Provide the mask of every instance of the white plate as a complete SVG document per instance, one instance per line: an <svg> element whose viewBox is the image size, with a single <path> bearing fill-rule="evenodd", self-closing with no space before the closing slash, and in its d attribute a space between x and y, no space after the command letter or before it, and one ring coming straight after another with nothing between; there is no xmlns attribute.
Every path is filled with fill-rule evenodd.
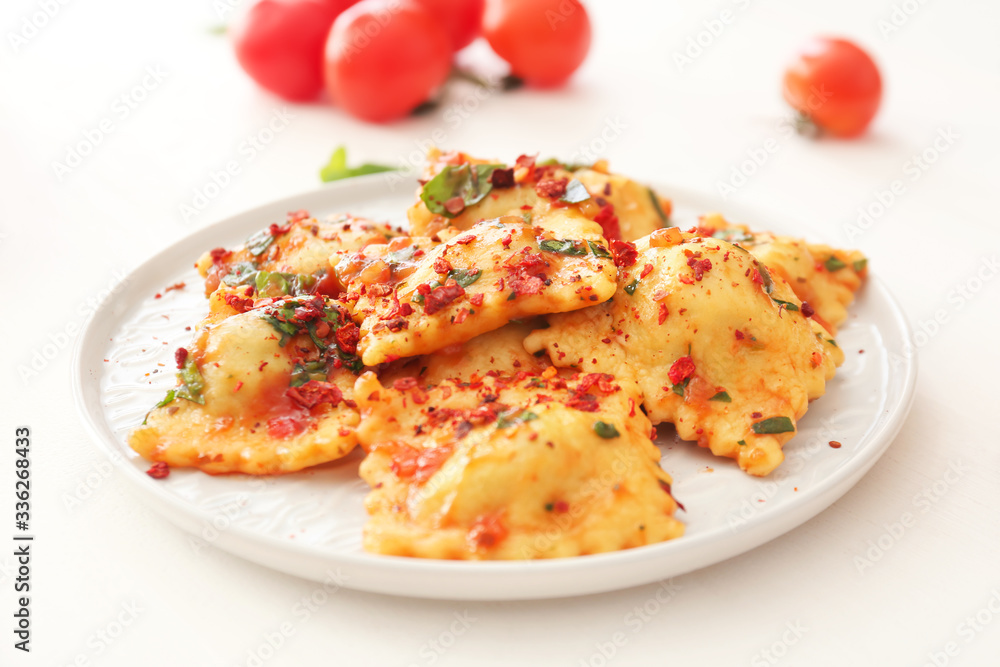
<svg viewBox="0 0 1000 667"><path fill-rule="evenodd" d="M672 435L661 437L662 465L675 478L674 494L688 509L678 515L687 525L687 534L678 540L615 553L533 562L466 562L425 560L370 555L360 549L365 485L356 475L360 454L307 472L265 479L236 475L214 477L195 471L174 469L167 480L156 481L143 472L150 466L125 445L126 435L174 383L172 352L191 338L185 328L201 320L208 307L192 263L205 249L242 242L251 233L302 207L317 216L343 211L402 224L416 183L390 188L388 179L375 175L328 186L255 209L200 230L158 253L130 274L119 291L96 311L79 340L73 365L77 403L95 439L136 488L136 492L177 525L193 534L196 547L206 542L256 562L298 576L367 591L445 599L526 599L579 595L639 585L705 567L754 548L800 525L832 504L869 470L893 439L910 408L916 373L914 358L900 353L911 334L896 302L877 278L869 278L837 339L847 358L824 398L813 404L786 450L786 461L767 480L748 477L734 465ZM684 226L698 214L720 208L714 196L662 186L659 191L675 200L674 219ZM722 210L734 220L820 240L804 226L727 205ZM185 290L163 292L164 287L182 280L188 284ZM844 444L839 450L827 445L833 439Z"/></svg>

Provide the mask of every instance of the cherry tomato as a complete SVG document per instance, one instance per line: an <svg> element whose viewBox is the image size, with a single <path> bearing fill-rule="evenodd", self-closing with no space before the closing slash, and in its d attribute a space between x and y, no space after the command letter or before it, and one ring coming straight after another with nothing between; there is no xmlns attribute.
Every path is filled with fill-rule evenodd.
<svg viewBox="0 0 1000 667"><path fill-rule="evenodd" d="M556 86L566 81L585 59L591 43L591 27L587 12L578 0L488 0L483 22L483 33L493 50L510 64L512 73L530 84L541 87Z"/></svg>
<svg viewBox="0 0 1000 667"><path fill-rule="evenodd" d="M408 0L364 0L337 17L330 32L325 51L325 82L331 97L349 113L364 120L383 122L404 116L430 97L433 92L444 83L450 71L452 54L451 43L443 27L420 5Z"/></svg>
<svg viewBox="0 0 1000 667"><path fill-rule="evenodd" d="M230 28L238 61L243 68L260 86L292 102L312 100L323 88L322 53L327 34L336 16L358 0L260 0Z"/></svg>
<svg viewBox="0 0 1000 667"><path fill-rule="evenodd" d="M881 100L882 84L878 68L866 52L850 41L831 38L817 38L807 44L784 73L783 96L789 104L806 116L818 127L837 137L853 137L862 133L876 114Z"/></svg>
<svg viewBox="0 0 1000 667"><path fill-rule="evenodd" d="M419 4L423 6L444 28L450 38L453 51L457 51L465 47L481 34L482 21L485 5L485 0L414 0Z"/></svg>

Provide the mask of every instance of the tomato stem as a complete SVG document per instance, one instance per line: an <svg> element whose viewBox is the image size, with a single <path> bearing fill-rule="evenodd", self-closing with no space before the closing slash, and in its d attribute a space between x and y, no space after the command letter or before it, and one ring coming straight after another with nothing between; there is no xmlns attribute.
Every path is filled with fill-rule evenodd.
<svg viewBox="0 0 1000 667"><path fill-rule="evenodd" d="M818 138L822 133L822 129L814 122L812 118L802 111L796 111L793 124L797 133L803 136L811 138Z"/></svg>

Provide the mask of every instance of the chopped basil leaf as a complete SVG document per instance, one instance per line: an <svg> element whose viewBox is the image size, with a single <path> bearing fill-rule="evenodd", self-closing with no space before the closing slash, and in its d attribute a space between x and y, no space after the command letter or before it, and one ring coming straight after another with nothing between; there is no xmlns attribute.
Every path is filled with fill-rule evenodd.
<svg viewBox="0 0 1000 667"><path fill-rule="evenodd" d="M752 429L755 434L777 434L795 431L795 426L789 418L784 416L779 416L766 419L752 424Z"/></svg>
<svg viewBox="0 0 1000 667"><path fill-rule="evenodd" d="M834 339L826 339L826 342L830 344L835 347L839 347L839 346Z"/></svg>
<svg viewBox="0 0 1000 667"><path fill-rule="evenodd" d="M499 414L497 421L497 428L508 428L526 422L538 419L538 414L527 410L513 410Z"/></svg>
<svg viewBox="0 0 1000 667"><path fill-rule="evenodd" d="M672 391L679 396L683 397L686 388L690 381L690 378L687 378L680 383L672 386Z"/></svg>
<svg viewBox="0 0 1000 667"><path fill-rule="evenodd" d="M633 295L637 288L639 283L639 279L637 278L632 280L629 284L624 287L624 291L629 295Z"/></svg>
<svg viewBox="0 0 1000 667"><path fill-rule="evenodd" d="M650 199L656 212L664 226L669 222L669 218L663 210L658 196L651 188L647 188Z"/></svg>
<svg viewBox="0 0 1000 667"><path fill-rule="evenodd" d="M482 276L482 270L477 270L473 272L467 269L452 269L447 275L447 279L454 279L458 284L460 286L464 288L468 287L477 281Z"/></svg>
<svg viewBox="0 0 1000 667"><path fill-rule="evenodd" d="M291 288L288 281L283 274L276 272L258 271L255 278L255 287L258 294L269 296L274 296L287 295L291 293ZM273 293L271 289L273 287L278 293Z"/></svg>
<svg viewBox="0 0 1000 667"><path fill-rule="evenodd" d="M724 240L730 243L735 243L754 242L755 238L752 234L744 232L737 228L733 228L729 229L721 229L714 232L713 238Z"/></svg>
<svg viewBox="0 0 1000 667"><path fill-rule="evenodd" d="M351 168L347 166L346 148L340 145L332 155L329 161L320 171L320 177L323 182L329 182L359 176L398 170L400 168L383 165L367 163Z"/></svg>
<svg viewBox="0 0 1000 667"><path fill-rule="evenodd" d="M241 262L230 266L230 273L222 278L222 282L228 286L237 286L250 284L255 280L257 269L255 264L248 262Z"/></svg>
<svg viewBox="0 0 1000 667"><path fill-rule="evenodd" d="M271 245L275 241L275 236L271 234L269 229L265 229L256 233L248 238L245 245L248 252L255 257L262 255Z"/></svg>
<svg viewBox="0 0 1000 667"><path fill-rule="evenodd" d="M547 503L544 505L545 511L550 512L554 510L554 503Z"/></svg>
<svg viewBox="0 0 1000 667"><path fill-rule="evenodd" d="M867 258L862 258L864 259L857 260L853 262L853 268L855 272L861 272L866 268L867 264Z"/></svg>
<svg viewBox="0 0 1000 667"><path fill-rule="evenodd" d="M620 433L613 424L608 423L601 421L596 421L593 426L595 432L600 438L609 439L619 437Z"/></svg>
<svg viewBox="0 0 1000 667"><path fill-rule="evenodd" d="M530 224L532 220L532 212L528 211L522 214L522 218L525 223L526 224Z"/></svg>
<svg viewBox="0 0 1000 667"><path fill-rule="evenodd" d="M828 271L833 272L842 269L846 267L846 263L834 256L830 256L824 263L825 267Z"/></svg>
<svg viewBox="0 0 1000 667"><path fill-rule="evenodd" d="M154 406L157 408L163 407L169 404L174 400L176 393L174 389L170 389L166 394L165 398L159 402Z"/></svg>
<svg viewBox="0 0 1000 667"><path fill-rule="evenodd" d="M312 380L324 381L328 378L324 361L309 361L304 364L298 363L295 364L291 375L290 386L297 387L302 385Z"/></svg>
<svg viewBox="0 0 1000 667"><path fill-rule="evenodd" d="M460 197L466 207L472 206L482 200L493 189L490 180L492 172L505 166L500 164L481 164L477 165L463 164L457 166L449 165L423 186L420 196L430 211L448 218L454 218L457 213L452 213L445 208L445 203L456 197Z"/></svg>
<svg viewBox="0 0 1000 667"><path fill-rule="evenodd" d="M182 382L181 386L176 389L175 396L203 405L205 404L205 400L202 395L205 385L204 379L193 357L189 356L186 361L184 366L178 373L178 379Z"/></svg>
<svg viewBox="0 0 1000 667"><path fill-rule="evenodd" d="M742 446L746 446L748 444L744 441L746 440L739 440L738 443L738 445Z"/></svg>
<svg viewBox="0 0 1000 667"><path fill-rule="evenodd" d="M713 396L708 400L712 401L716 401L728 403L732 402L730 395L725 391L720 391Z"/></svg>
<svg viewBox="0 0 1000 667"><path fill-rule="evenodd" d="M544 251L564 254L578 256L587 254L587 248L582 241L574 240L568 240L550 239L539 242L539 248Z"/></svg>
<svg viewBox="0 0 1000 667"><path fill-rule="evenodd" d="M262 319L269 323L281 336L279 343L279 347L284 347L290 337L294 336L299 331L296 325L286 321L282 321L273 315L262 315Z"/></svg>
<svg viewBox="0 0 1000 667"><path fill-rule="evenodd" d="M612 256L608 250L603 246L592 241L587 240L587 242L593 255L600 258L611 258Z"/></svg>
<svg viewBox="0 0 1000 667"><path fill-rule="evenodd" d="M509 296L508 295L507 301L511 301L516 299L516 292L513 292L513 290Z"/></svg>
<svg viewBox="0 0 1000 667"><path fill-rule="evenodd" d="M566 203L578 203L590 199L590 194L582 183L576 179L571 179L568 184L565 193L559 200Z"/></svg>
<svg viewBox="0 0 1000 667"><path fill-rule="evenodd" d="M786 301L778 299L772 297L772 301L782 306L789 311L798 311L800 310L799 306L791 302Z"/></svg>
<svg viewBox="0 0 1000 667"><path fill-rule="evenodd" d="M393 266L412 260L417 249L417 245L410 245L400 250L394 251L386 254L385 259L387 263Z"/></svg>

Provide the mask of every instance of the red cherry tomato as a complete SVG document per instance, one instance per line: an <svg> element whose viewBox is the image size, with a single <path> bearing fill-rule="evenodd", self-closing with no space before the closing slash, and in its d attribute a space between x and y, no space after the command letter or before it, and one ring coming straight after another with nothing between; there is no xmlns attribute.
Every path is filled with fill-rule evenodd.
<svg viewBox="0 0 1000 667"><path fill-rule="evenodd" d="M330 27L337 15L358 0L260 0L230 28L237 58L242 67L260 86L281 97L293 101L307 101L316 97L323 87L322 64L323 47Z"/></svg>
<svg viewBox="0 0 1000 667"><path fill-rule="evenodd" d="M483 13L485 8L485 0L414 0L419 4L423 6L444 28L451 41L453 51L457 51L465 47L481 34Z"/></svg>
<svg viewBox="0 0 1000 667"><path fill-rule="evenodd" d="M585 59L591 43L591 27L587 12L578 0L488 0L483 23L483 33L494 51L510 64L512 73L524 79L527 83L541 87L556 86L566 81Z"/></svg>
<svg viewBox="0 0 1000 667"><path fill-rule="evenodd" d="M853 137L862 133L876 114L881 100L882 84L878 68L866 52L850 41L830 38L817 38L807 44L784 73L783 96L789 104L809 118L817 126L837 137Z"/></svg>
<svg viewBox="0 0 1000 667"><path fill-rule="evenodd" d="M450 71L452 54L451 43L445 30L422 6L408 0L363 0L336 19L327 41L325 53L325 78L327 89L334 101L352 115L365 120L383 122L404 116L427 99L446 79Z"/></svg>

